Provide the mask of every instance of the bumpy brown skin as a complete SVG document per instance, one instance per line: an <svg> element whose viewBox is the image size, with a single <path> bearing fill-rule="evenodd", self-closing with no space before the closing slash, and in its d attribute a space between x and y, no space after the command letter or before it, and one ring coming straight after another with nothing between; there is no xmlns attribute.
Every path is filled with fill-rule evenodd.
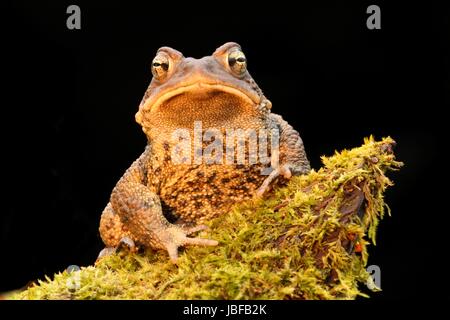
<svg viewBox="0 0 450 320"><path fill-rule="evenodd" d="M123 241L141 246L167 250L172 261L176 262L178 247L186 245L218 245L214 240L186 237L191 233L204 229L202 225L196 225L221 214L225 214L233 204L257 196L261 196L274 184L295 175L307 173L310 168L300 136L281 116L270 113L271 105L245 68L236 70L229 62L229 55L240 51L240 46L235 43L227 43L215 51L213 55L201 59L185 58L179 51L166 47L158 50L156 62L167 62L166 69L158 67L141 103L136 119L149 139L144 152L130 167L116 185L101 218L100 234L107 247L115 248ZM272 171L269 176L260 174L267 164L245 164L207 163L174 163L171 158L173 148L178 141L173 141L172 132L179 128L187 128L192 139L194 139L194 121L201 121L202 129L215 128L225 136L226 129L278 129L280 134L279 153L270 151ZM191 150L192 160L195 151ZM247 65L241 61L239 66ZM203 142L203 148L209 143Z"/></svg>

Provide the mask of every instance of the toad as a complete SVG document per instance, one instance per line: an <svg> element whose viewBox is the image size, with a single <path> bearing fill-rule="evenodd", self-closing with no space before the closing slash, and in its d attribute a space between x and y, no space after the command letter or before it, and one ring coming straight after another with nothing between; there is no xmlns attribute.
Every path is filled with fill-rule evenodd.
<svg viewBox="0 0 450 320"><path fill-rule="evenodd" d="M219 244L214 240L188 236L206 228L202 223L219 215L226 214L234 204L255 197L260 197L293 175L305 174L311 169L300 136L282 117L271 112L272 103L267 99L247 70L247 60L240 46L232 41L218 48L212 55L197 59L184 57L182 53L169 47L160 48L151 64L152 80L140 104L136 117L147 138L148 142L144 152L126 171L113 189L110 200L102 214L100 224L100 235L107 248L102 253L109 252L125 243L130 248L143 247L166 250L171 260L177 262L179 247L189 245L214 246Z"/></svg>

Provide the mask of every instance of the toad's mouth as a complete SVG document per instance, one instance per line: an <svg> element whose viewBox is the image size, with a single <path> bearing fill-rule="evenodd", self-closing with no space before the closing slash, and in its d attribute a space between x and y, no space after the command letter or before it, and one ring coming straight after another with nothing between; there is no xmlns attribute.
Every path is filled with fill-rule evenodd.
<svg viewBox="0 0 450 320"><path fill-rule="evenodd" d="M147 101L143 107L144 113L161 119L161 117L174 123L186 123L198 120L205 120L226 121L244 114L253 114L256 110L255 106L259 104L260 97L255 94L247 94L246 92L233 87L222 84L213 84L201 82L178 87L162 94L153 101Z"/></svg>
<svg viewBox="0 0 450 320"><path fill-rule="evenodd" d="M178 87L162 94L153 103L149 100L149 105L143 107L151 112L158 111L162 108L167 108L171 105L176 105L176 102L180 102L185 105L188 104L195 104L207 100L211 100L210 102L226 103L223 98L230 98L235 97L235 99L230 99L245 105L255 105L259 103L260 98L255 94L250 94L228 85L214 83L214 84L202 82L197 82L195 83Z"/></svg>

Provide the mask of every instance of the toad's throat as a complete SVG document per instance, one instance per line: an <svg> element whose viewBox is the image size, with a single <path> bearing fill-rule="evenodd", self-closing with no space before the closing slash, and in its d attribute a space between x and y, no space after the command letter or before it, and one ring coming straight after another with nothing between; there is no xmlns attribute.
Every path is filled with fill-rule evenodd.
<svg viewBox="0 0 450 320"><path fill-rule="evenodd" d="M186 127L192 127L195 121L201 121L205 125L211 126L229 124L227 125L235 124L236 121L256 117L258 111L255 103L247 96L243 94L230 93L230 92L208 87L198 87L194 90L177 92L174 94L170 91L170 96L166 96L156 107L152 107L152 111L148 114L149 118L158 122L160 121L174 125Z"/></svg>

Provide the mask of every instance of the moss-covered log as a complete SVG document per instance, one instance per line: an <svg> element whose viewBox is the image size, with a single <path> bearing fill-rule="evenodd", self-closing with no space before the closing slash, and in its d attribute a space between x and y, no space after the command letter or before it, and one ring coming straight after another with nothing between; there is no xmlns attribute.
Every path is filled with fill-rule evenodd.
<svg viewBox="0 0 450 320"><path fill-rule="evenodd" d="M375 243L377 226L387 207L384 202L383 193L393 183L385 176L386 171L399 168L402 164L396 161L392 149L394 142L390 137L377 142L370 138L365 140L363 146L322 158L324 167L307 175L293 178L286 187L280 189L270 198L241 204L228 214L210 222L210 229L204 232L203 236L220 241L220 245L216 247L190 247L181 252L178 266L172 265L164 251L148 251L143 254L132 254L124 252L104 258L94 266L84 267L79 271L69 273L64 271L12 297L18 299L352 299L362 294L358 285L365 284L370 277L365 268L367 261L369 243Z"/></svg>

